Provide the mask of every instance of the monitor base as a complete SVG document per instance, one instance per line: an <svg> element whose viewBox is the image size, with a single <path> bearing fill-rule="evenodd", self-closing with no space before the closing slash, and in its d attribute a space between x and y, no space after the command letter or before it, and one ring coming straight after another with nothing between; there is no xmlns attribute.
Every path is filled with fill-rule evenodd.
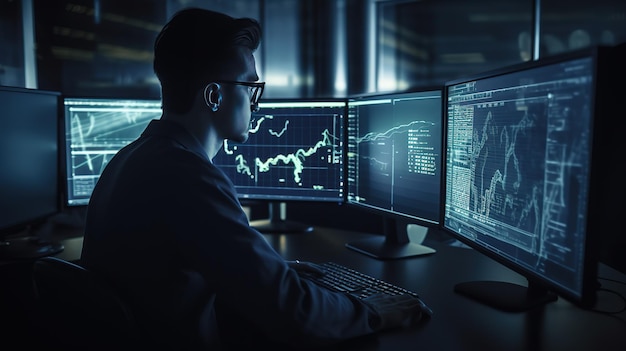
<svg viewBox="0 0 626 351"><path fill-rule="evenodd" d="M282 202L269 202L268 209L269 217L266 219L254 220L250 221L250 226L265 234L281 234L304 233L313 232L313 227L299 222L286 219L286 203Z"/></svg>
<svg viewBox="0 0 626 351"><path fill-rule="evenodd" d="M421 244L424 240L428 232L428 228L415 224L407 223L394 217L383 217L384 234L382 235L356 241L344 244L347 248L380 260L400 259L432 254L437 250Z"/></svg>
<svg viewBox="0 0 626 351"><path fill-rule="evenodd" d="M304 233L313 232L313 227L305 224L293 221L285 220L280 220L264 219L262 220L258 220L250 221L250 226L265 234L281 234Z"/></svg>
<svg viewBox="0 0 626 351"><path fill-rule="evenodd" d="M372 257L382 260L399 259L431 254L435 253L437 251L430 247L423 245L410 242L404 243L388 243L385 237L381 235L381 237L370 238L344 244L346 247L353 250Z"/></svg>
<svg viewBox="0 0 626 351"><path fill-rule="evenodd" d="M527 287L509 282L499 281L470 281L456 284L454 288L454 291L487 305L504 311L515 312L519 312L526 311L538 306L557 300L557 295L544 289L534 288L530 285Z"/></svg>

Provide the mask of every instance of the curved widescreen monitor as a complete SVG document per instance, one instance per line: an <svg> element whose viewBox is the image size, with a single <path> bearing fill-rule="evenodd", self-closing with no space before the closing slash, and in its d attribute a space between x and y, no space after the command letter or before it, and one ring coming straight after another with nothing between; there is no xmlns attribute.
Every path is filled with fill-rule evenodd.
<svg viewBox="0 0 626 351"><path fill-rule="evenodd" d="M263 232L286 232L311 231L311 227L286 220L279 215L278 204L290 201L331 202L342 203L344 198L343 175L343 126L346 109L346 100L334 99L270 99L259 102L260 110L253 113L250 125L249 138L245 143L235 143L225 140L223 147L213 159L214 164L221 168L233 182L240 199L263 201L270 203L270 219L254 221L251 224Z"/></svg>
<svg viewBox="0 0 626 351"><path fill-rule="evenodd" d="M115 98L84 98L64 97L65 143L66 195L65 204L69 206L78 206L87 205L92 192L102 172L109 161L121 148L138 138L151 120L160 118L162 112L160 100L125 99Z"/></svg>
<svg viewBox="0 0 626 351"><path fill-rule="evenodd" d="M407 257L434 252L431 248L409 242L406 230L407 223L418 224L426 228L438 225L440 218L442 143L442 88L436 88L390 94L375 94L351 98L348 101L347 142L347 204L382 214L385 221L385 233L382 237L346 244L349 248L380 259L387 259Z"/></svg>
<svg viewBox="0 0 626 351"><path fill-rule="evenodd" d="M595 295L597 265L594 254L602 214L591 210L596 205L600 206L598 180L604 166L598 153L609 140L599 137L601 126L613 112L607 109L603 115L600 110L612 105L610 89L600 93L606 85L604 72L608 72L609 66L602 51L592 50L525 64L449 82L445 85L446 139L444 230L464 243L522 274L528 279L528 287L500 282L470 282L457 285L457 291L504 310L522 310L556 299L554 292L581 304L592 304Z"/></svg>

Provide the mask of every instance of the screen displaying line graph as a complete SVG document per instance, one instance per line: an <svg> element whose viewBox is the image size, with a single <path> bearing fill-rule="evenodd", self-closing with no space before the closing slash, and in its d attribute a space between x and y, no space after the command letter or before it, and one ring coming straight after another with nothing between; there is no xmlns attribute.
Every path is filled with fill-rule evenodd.
<svg viewBox="0 0 626 351"><path fill-rule="evenodd" d="M346 101L293 100L273 101L260 102L260 110L252 115L248 141L244 143L234 143L226 140L222 148L214 158L213 163L222 169L233 182L240 198L245 199L326 201L342 202L343 197L343 122L346 106Z"/></svg>
<svg viewBox="0 0 626 351"><path fill-rule="evenodd" d="M442 89L429 90L392 94L382 94L350 99L348 103L348 135L347 180L348 188L347 199L349 203L418 220L427 224L438 224L440 205L440 186L442 155Z"/></svg>
<svg viewBox="0 0 626 351"><path fill-rule="evenodd" d="M66 169L67 197L66 202L67 206L87 205L92 192L102 172L109 161L121 148L138 138L151 120L161 118L161 100L142 100L91 98L75 98L65 97L64 102L66 154Z"/></svg>

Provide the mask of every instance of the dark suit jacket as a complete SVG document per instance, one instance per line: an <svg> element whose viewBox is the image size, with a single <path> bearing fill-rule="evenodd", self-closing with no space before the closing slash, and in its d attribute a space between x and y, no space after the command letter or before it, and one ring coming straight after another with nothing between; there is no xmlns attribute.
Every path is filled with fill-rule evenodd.
<svg viewBox="0 0 626 351"><path fill-rule="evenodd" d="M233 335L262 336L273 342L301 347L330 343L371 333L370 319L375 314L368 306L344 294L330 292L300 278L273 249L259 232L250 227L231 182L222 171L213 165L199 142L174 121L153 120L137 140L122 149L111 159L98 182L89 203L81 262L86 268L102 273L129 300L145 333L153 342L176 349L190 349L215 348L224 343L246 341L232 339Z"/></svg>

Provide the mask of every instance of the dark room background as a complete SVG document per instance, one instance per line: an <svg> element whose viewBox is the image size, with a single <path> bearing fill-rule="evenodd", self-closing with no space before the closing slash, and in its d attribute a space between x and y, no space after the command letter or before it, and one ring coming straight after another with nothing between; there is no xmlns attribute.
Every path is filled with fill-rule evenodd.
<svg viewBox="0 0 626 351"><path fill-rule="evenodd" d="M159 98L159 86L152 69L152 48L154 39L161 27L174 12L184 7L195 6L221 11L236 17L251 17L260 20L264 31L263 43L256 55L260 78L267 82L264 98L337 97L437 85L460 76L600 44L612 45L626 42L626 3L622 0L471 0L421 0L416 1L346 0L0 0L0 85L5 85L59 91L65 95L98 97ZM345 226L370 231L380 231L380 221L374 216L364 216L338 204L293 203L289 205L289 217L323 225ZM266 209L262 206L252 206L252 217L264 217Z"/></svg>

